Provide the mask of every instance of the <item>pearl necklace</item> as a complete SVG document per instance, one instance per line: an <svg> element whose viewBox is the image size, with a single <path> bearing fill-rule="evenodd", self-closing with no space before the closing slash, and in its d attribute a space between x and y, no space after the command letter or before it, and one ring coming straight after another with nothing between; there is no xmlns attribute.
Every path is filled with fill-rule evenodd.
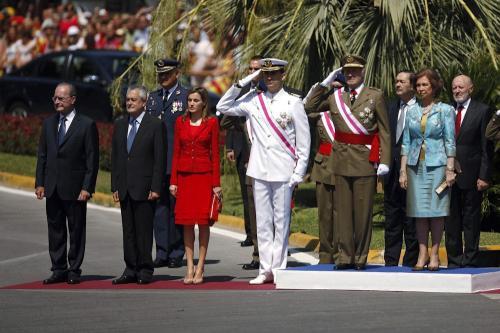
<svg viewBox="0 0 500 333"><path fill-rule="evenodd" d="M428 113L429 113L429 112L432 108L434 104L435 103L430 103L432 104L427 105L429 106L423 107L423 113L424 115Z"/></svg>

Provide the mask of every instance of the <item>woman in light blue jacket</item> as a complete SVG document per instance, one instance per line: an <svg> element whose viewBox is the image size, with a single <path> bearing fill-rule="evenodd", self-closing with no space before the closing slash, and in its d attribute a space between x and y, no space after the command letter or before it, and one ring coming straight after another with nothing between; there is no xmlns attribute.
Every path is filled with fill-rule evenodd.
<svg viewBox="0 0 500 333"><path fill-rule="evenodd" d="M444 218L449 215L450 197L450 188L454 182L455 178L454 167L455 147L454 110L450 105L442 103L437 100L443 84L437 72L431 69L425 69L416 74L416 90L421 100L409 108L406 115L401 152L400 184L407 192L407 216L416 218L416 228L419 245L419 257L414 270L422 270L427 266L429 270L439 270L439 249L444 227ZM432 246L430 256L428 252L428 237L429 229L431 230ZM443 181L448 187L439 194L435 191Z"/></svg>

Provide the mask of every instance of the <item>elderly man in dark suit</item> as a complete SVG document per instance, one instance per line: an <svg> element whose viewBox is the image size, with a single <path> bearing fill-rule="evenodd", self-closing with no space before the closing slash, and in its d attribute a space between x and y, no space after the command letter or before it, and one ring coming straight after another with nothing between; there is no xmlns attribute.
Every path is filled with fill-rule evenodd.
<svg viewBox="0 0 500 333"><path fill-rule="evenodd" d="M160 59L154 62L160 88L150 93L146 105L146 110L149 114L162 120L165 127L166 142L167 148L167 161L165 171L164 169L165 177L161 189L160 199L157 204L155 213L154 224L154 234L156 246L156 257L154 263L154 267L162 267L167 266L171 268L181 267L184 254L183 233L183 227L175 225L174 215L175 203L175 198L170 194L169 190L174 141L174 132L176 119L180 116L184 114L187 106L187 89L181 86L178 80L180 73L178 61L169 59Z"/></svg>
<svg viewBox="0 0 500 333"><path fill-rule="evenodd" d="M46 211L48 224L49 246L49 252L52 264L52 275L43 281L44 285L67 281L68 285L80 283L81 265L84 257L86 229L86 211L87 203L95 189L96 179L98 171L99 159L98 134L95 122L89 118L75 111L76 93L75 87L68 83L60 83L56 88L53 98L54 106L57 113L44 120L39 143L38 156L36 171L35 193L38 199L46 198ZM69 231L70 248L67 252L67 235Z"/></svg>
<svg viewBox="0 0 500 333"><path fill-rule="evenodd" d="M465 267L477 267L477 257L479 250L480 224L480 210L483 191L487 189L491 181L493 147L492 142L487 140L485 136L485 131L492 113L488 106L471 98L473 87L472 79L465 75L457 75L452 82L452 90L455 103L455 111L456 159L459 163L460 168L455 183L452 188L450 207L450 215L445 222L446 247L448 258L448 268Z"/></svg>
<svg viewBox="0 0 500 333"><path fill-rule="evenodd" d="M165 150L165 139L164 128L160 120L144 112L148 92L142 87L130 87L127 92L126 103L128 116L116 121L112 143L112 167L111 184L114 200L120 202L122 218L124 258L126 267L121 277L113 280L113 284L122 284L136 282L140 284L151 283L154 267L151 253L153 240L153 224L156 202L160 197L161 188L164 176L166 155Z"/></svg>
<svg viewBox="0 0 500 333"><path fill-rule="evenodd" d="M403 242L403 235L406 248L403 258L403 266L413 267L417 263L418 253L418 243L416 239L416 229L414 219L406 217L406 191L400 187L399 180L399 174L401 158L400 154L401 148L402 134L408 107L416 103L415 92L414 88L415 84L415 73L407 71L403 71L397 74L395 87L398 98L390 103L388 109L389 123L391 135L392 151L392 158L389 167L389 172L384 178L384 201L385 223L385 245L384 258L386 266L398 266Z"/></svg>

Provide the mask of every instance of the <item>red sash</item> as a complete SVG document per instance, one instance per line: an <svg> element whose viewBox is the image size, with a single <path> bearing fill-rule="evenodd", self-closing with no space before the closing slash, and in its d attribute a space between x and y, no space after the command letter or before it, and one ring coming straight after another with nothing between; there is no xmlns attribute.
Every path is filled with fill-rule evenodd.
<svg viewBox="0 0 500 333"><path fill-rule="evenodd" d="M369 157L369 161L373 163L380 163L380 153L379 155L380 144L378 132L374 134L370 135L359 134L349 133L337 131L335 135L335 139L339 142L349 144L367 145L371 145Z"/></svg>

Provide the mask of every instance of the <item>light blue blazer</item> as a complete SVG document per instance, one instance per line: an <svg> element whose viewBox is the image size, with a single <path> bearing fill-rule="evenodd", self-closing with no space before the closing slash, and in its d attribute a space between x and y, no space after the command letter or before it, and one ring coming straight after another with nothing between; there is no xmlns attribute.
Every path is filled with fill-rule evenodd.
<svg viewBox="0 0 500 333"><path fill-rule="evenodd" d="M417 165L421 148L424 141L426 146L425 155L425 166L441 166L446 165L447 157L455 157L456 153L455 134L455 115L453 107L447 104L439 102L433 106L430 112L429 112L424 135L421 131L421 121L423 109L420 103L416 103L408 108L406 115L401 151L401 155L407 155L407 165L413 166Z"/></svg>

